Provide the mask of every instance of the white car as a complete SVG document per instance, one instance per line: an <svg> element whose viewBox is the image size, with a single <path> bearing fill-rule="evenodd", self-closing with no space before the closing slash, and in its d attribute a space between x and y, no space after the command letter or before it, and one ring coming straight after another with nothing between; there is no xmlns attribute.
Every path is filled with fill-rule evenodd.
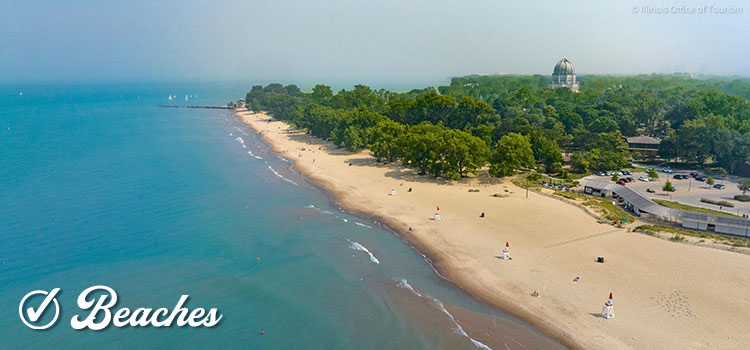
<svg viewBox="0 0 750 350"><path fill-rule="evenodd" d="M672 169L668 167L664 167L663 169L662 167L662 171L665 173L673 173L673 170Z"/></svg>
<svg viewBox="0 0 750 350"><path fill-rule="evenodd" d="M649 178L644 176L640 176L638 179L639 181L648 182L651 180Z"/></svg>

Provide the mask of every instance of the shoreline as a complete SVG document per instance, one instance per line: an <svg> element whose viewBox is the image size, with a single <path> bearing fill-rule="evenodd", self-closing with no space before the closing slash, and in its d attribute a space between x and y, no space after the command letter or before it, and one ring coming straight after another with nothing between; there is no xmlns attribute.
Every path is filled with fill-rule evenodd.
<svg viewBox="0 0 750 350"><path fill-rule="evenodd" d="M606 327L618 321L605 321L594 316L600 309L605 297L593 300L591 309L586 309L584 315L570 315L571 308L566 297L546 298L557 291L547 293L547 284L551 278L536 277L539 282L537 289L541 288L540 283L544 282L544 298L531 298L529 284L523 272L516 271L510 276L495 274L511 264L476 257L478 253L458 247L466 237L462 236L459 241L437 228L436 224L419 217L422 222L415 222L414 217L402 212L392 215L385 211L382 194L375 199L371 192L354 186L356 181L345 182L352 176L335 176L319 168L336 165L339 175L355 170L351 161L359 161L356 168L362 174L362 168L382 168L371 178L388 182L442 188L433 192L445 192L475 186L481 188L504 189L514 201L521 189L510 183L498 181L493 184L473 184L474 180L455 182L424 178L408 177L409 169L399 166L374 164L367 161L368 154L353 154L343 151L324 148L304 150L315 156L311 157L301 151L297 157L295 146L309 145L316 140L315 146L329 143L296 133L284 133L289 126L283 128L280 121L265 122L272 117L237 109L234 114L244 123L259 133L275 154L293 162L293 168L302 173L312 182L323 189L345 210L378 222L429 260L435 270L450 283L478 300L535 328L570 348L621 348L642 347L643 343L637 340L640 336L631 335L632 340L618 335L619 327ZM590 211L554 198L549 198L557 204L544 203L554 209L575 210L593 222ZM486 230L481 230L484 237L471 237L475 244L488 245ZM563 269L545 266L547 275L556 277L563 273ZM596 234L622 237L628 233L624 230ZM653 348L669 348L671 343L646 343ZM383 176L383 169L399 168L397 174ZM694 342L686 347L699 347L708 343ZM643 327L634 326L629 333L637 333ZM513 281L506 286L496 284L505 280ZM719 348L734 348L726 343L722 342ZM615 291L615 303L619 294L624 294L611 286ZM315 164L315 158L329 163ZM613 229L599 227L598 231L609 231ZM413 233L407 232L410 226L416 227ZM591 328L593 324L601 324L602 328ZM478 260L467 264L464 259ZM732 344L743 344L737 338ZM486 268L489 263L496 272ZM348 170L342 162L349 162ZM746 302L742 309L750 309ZM590 222L586 225L593 227L597 225ZM581 320L588 324L575 324ZM532 268L529 273L539 272ZM608 238L596 238L593 240L604 240ZM750 281L746 273L743 278ZM656 239L651 236L642 239ZM406 188L398 188L403 193ZM269 129L272 123L275 130ZM512 239L521 240L521 236ZM606 336L600 335L603 330ZM511 245L512 253L515 245Z"/></svg>

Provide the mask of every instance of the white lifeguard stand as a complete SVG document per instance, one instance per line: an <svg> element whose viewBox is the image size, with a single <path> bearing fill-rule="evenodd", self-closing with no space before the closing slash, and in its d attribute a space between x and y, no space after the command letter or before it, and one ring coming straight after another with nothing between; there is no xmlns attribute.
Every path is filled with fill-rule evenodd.
<svg viewBox="0 0 750 350"><path fill-rule="evenodd" d="M392 196L396 196L396 193L395 188L392 188L390 195Z"/></svg>
<svg viewBox="0 0 750 350"><path fill-rule="evenodd" d="M613 307L612 298L612 293L610 293L609 298L605 303L603 307L601 315L606 319L610 319L615 317Z"/></svg>
<svg viewBox="0 0 750 350"><path fill-rule="evenodd" d="M504 260L510 260L511 258L509 254L509 244L510 243L506 242L506 247L503 249L501 257Z"/></svg>
<svg viewBox="0 0 750 350"><path fill-rule="evenodd" d="M440 221L439 205L438 207L437 205L437 209L434 215L434 220L436 221Z"/></svg>

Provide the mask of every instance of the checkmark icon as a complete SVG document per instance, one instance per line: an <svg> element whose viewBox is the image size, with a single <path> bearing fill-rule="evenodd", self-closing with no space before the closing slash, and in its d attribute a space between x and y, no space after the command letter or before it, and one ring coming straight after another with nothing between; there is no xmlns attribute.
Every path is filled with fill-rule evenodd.
<svg viewBox="0 0 750 350"><path fill-rule="evenodd" d="M55 323L59 315L59 305L55 297L60 292L60 288L55 288L49 292L39 290L28 293L21 301L19 305L19 315L24 323L30 328L39 330L48 328ZM47 324L41 326L30 324L37 322L51 303L55 303L55 314L53 320ZM23 307L29 297L34 295L45 295L45 297L41 304L35 309L32 307L28 307L24 313Z"/></svg>
<svg viewBox="0 0 750 350"><path fill-rule="evenodd" d="M27 310L28 317L31 322L36 322L44 312L49 304L50 304L60 290L60 288L56 288L49 292L40 306L35 311L31 306Z"/></svg>

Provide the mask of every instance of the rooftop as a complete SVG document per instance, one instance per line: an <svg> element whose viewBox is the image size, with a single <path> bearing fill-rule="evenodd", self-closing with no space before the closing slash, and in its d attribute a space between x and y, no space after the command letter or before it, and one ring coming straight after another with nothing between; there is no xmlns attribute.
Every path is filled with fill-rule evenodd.
<svg viewBox="0 0 750 350"><path fill-rule="evenodd" d="M632 144L630 143L639 144L660 144L660 140L657 139L652 137L646 136L636 136L634 137L627 137L627 143Z"/></svg>

